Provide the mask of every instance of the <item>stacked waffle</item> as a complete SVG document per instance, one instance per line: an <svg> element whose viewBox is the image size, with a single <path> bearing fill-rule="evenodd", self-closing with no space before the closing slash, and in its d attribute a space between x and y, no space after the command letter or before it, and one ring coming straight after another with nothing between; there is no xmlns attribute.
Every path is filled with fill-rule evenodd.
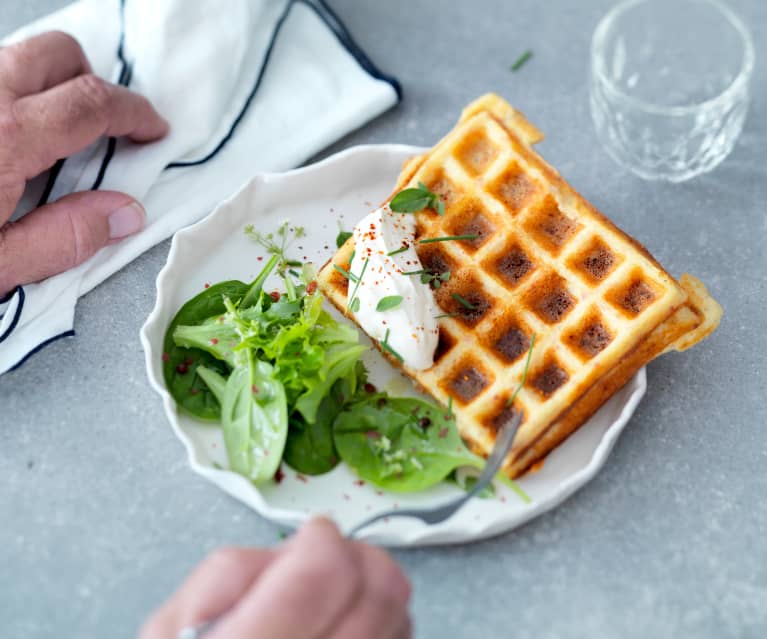
<svg viewBox="0 0 767 639"><path fill-rule="evenodd" d="M473 451L486 456L492 447L498 428L520 409L525 417L503 470L511 477L519 476L572 433L647 362L669 349L684 350L702 339L717 327L722 311L698 280L686 274L676 281L640 244L624 233L579 195L531 148L543 135L501 98L488 94L467 107L456 127L429 152L407 162L393 194L422 182L444 201L444 216L429 208L416 213L416 251L424 269L433 274L450 273L449 279L432 291L445 316L439 320L439 341L432 368L414 371L391 357L420 387L446 406L451 403L461 434ZM320 273L320 287L334 305L354 319L347 307L347 281L332 264L347 270L354 245L350 238ZM536 335L526 384L511 405L509 399L522 377L532 335ZM473 239L422 243L420 239L467 235Z"/></svg>

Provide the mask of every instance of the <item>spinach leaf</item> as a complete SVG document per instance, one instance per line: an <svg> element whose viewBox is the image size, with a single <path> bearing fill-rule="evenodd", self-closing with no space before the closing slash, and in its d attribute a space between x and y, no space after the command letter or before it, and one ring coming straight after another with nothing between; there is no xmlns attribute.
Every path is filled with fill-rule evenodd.
<svg viewBox="0 0 767 639"><path fill-rule="evenodd" d="M320 403L314 423L308 423L298 411L292 414L289 421L289 430L283 458L290 467L299 472L309 475L316 475L325 473L333 469L339 461L333 439L333 423L342 409L342 405L335 393L331 392Z"/></svg>
<svg viewBox="0 0 767 639"><path fill-rule="evenodd" d="M163 373L166 386L179 407L197 418L210 421L218 421L220 414L220 406L219 402L196 372L198 365L207 367L222 375L228 375L228 367L212 355L197 348L191 348L176 344L173 337L177 327L184 325L199 325L209 318L225 313L224 298L240 300L247 292L250 286L240 281L232 280L215 284L185 303L172 320L165 334L163 345Z"/></svg>
<svg viewBox="0 0 767 639"><path fill-rule="evenodd" d="M283 458L290 466L299 472L309 475L316 475L330 471L337 465L339 458L333 438L333 423L345 406L358 400L366 391L367 372L363 363L358 360L352 370L344 377L336 381L331 390L321 401L314 422L309 424L297 410L290 416L288 437Z"/></svg>
<svg viewBox="0 0 767 639"><path fill-rule="evenodd" d="M274 376L274 368L266 362L251 360L249 366L238 366L226 381L218 374L204 367L198 369L221 404L221 420L227 452L231 469L257 484L273 478L282 457L288 429L287 404L283 386Z"/></svg>
<svg viewBox="0 0 767 639"><path fill-rule="evenodd" d="M374 394L356 403L341 413L334 423L334 439L339 455L360 477L388 490L400 492L414 492L423 490L443 480L451 471L461 466L483 467L484 460L468 451L459 436L454 420L447 417L442 409L421 400L412 398L388 398L382 394Z"/></svg>

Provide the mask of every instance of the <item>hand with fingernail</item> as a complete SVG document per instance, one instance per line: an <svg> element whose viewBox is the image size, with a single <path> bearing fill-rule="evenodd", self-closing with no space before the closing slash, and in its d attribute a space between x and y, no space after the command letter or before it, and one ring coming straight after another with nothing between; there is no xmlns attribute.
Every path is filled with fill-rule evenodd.
<svg viewBox="0 0 767 639"><path fill-rule="evenodd" d="M274 639L405 639L411 638L411 624L407 609L411 588L401 569L383 550L344 538L329 520L315 518L289 539L273 549L226 548L216 551L196 568L181 587L146 623L139 639L175 639L183 629L196 627L212 619L219 619L205 635L205 639L248 639L260 637Z"/></svg>
<svg viewBox="0 0 767 639"><path fill-rule="evenodd" d="M125 194L107 191L94 191L74 193L34 210L15 222L9 221L24 191L27 181L53 166L58 160L83 150L102 136L125 136L138 143L154 142L167 134L169 126L146 99L122 87L108 83L93 74L81 47L72 37L60 32L49 32L0 49L0 217L0 296L19 285L38 281L80 264L101 248L139 231L144 226L145 214L142 204Z"/></svg>

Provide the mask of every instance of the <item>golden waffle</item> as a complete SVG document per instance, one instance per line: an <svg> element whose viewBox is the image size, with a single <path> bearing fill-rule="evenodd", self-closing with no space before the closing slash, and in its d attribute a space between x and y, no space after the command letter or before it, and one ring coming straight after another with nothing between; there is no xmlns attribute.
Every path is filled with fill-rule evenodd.
<svg viewBox="0 0 767 639"><path fill-rule="evenodd" d="M686 349L716 329L722 310L697 279L685 274L677 283L642 246L620 230L577 193L531 147L543 135L503 100L491 93L468 105L456 127L429 152L406 163L393 194L424 181L445 203L444 217L428 209L416 214L416 239L476 234L478 239L420 244L416 248L424 269L435 272L451 271L449 281L434 291L436 303L448 314L457 314L439 320L439 343L433 367L420 372L403 367L404 372L444 406L451 397L461 435L475 452L487 456L499 427L517 410L524 409L524 419L503 470L512 478L521 474L581 425L642 366L663 351ZM320 287L333 304L347 315L347 280L332 268L332 262L347 269L354 243L350 238L320 273ZM511 407L506 404L520 381L532 334L536 339L526 384ZM454 297L454 293L471 303L471 310Z"/></svg>

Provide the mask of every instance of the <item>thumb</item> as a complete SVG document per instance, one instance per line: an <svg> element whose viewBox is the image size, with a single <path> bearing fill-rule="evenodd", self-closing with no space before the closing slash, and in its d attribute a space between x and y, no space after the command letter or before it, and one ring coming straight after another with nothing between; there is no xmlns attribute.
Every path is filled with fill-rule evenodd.
<svg viewBox="0 0 767 639"><path fill-rule="evenodd" d="M107 191L91 191L71 194L31 212L15 223L9 223L0 229L0 295L19 285L38 281L69 269L82 263L104 246L139 231L144 226L145 212L141 204L126 194Z"/></svg>

